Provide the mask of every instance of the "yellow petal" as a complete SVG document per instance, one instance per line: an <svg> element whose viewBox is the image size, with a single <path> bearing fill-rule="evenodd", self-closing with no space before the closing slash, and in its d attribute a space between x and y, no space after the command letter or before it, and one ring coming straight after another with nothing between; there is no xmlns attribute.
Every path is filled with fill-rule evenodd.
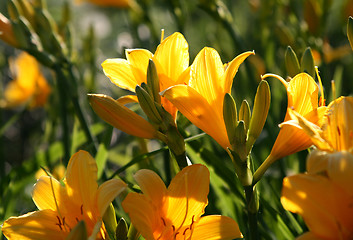
<svg viewBox="0 0 353 240"><path fill-rule="evenodd" d="M39 210L50 209L54 211L57 211L57 205L60 205L67 202L67 196L68 198L65 187L60 184L57 180L51 177L47 176L42 176L37 182L34 186L33 190L32 195L33 200Z"/></svg>
<svg viewBox="0 0 353 240"><path fill-rule="evenodd" d="M112 179L110 180L105 182L101 185L99 187L97 191L97 197L98 211L101 217L103 216L106 210L109 205L121 192L125 190L127 185L122 181L118 179Z"/></svg>
<svg viewBox="0 0 353 240"><path fill-rule="evenodd" d="M124 106L119 104L115 100L108 96L100 94L89 94L89 100L92 107L96 113L98 115L105 121L115 127L131 135L137 136L143 138L155 138L157 130L147 121L143 118Z"/></svg>
<svg viewBox="0 0 353 240"><path fill-rule="evenodd" d="M150 51L143 49L130 49L126 50L126 57L131 66L135 78L139 86L142 82L146 82L147 80L147 70L149 62L149 59L151 59L153 55Z"/></svg>
<svg viewBox="0 0 353 240"><path fill-rule="evenodd" d="M223 84L224 93L231 93L231 90L233 82L234 77L236 74L240 66L248 56L256 54L252 51L250 52L245 52L239 55L230 62L227 64L227 68L223 77Z"/></svg>
<svg viewBox="0 0 353 240"><path fill-rule="evenodd" d="M136 74L132 67L128 61L124 59L106 59L102 64L103 69L104 73L111 81L111 82L115 84L121 88L129 90L133 92L135 91L135 87L143 80L136 78L135 74Z"/></svg>
<svg viewBox="0 0 353 240"><path fill-rule="evenodd" d="M182 73L188 68L189 64L189 59L188 44L185 39L183 35L179 33L175 33L170 36L162 41L158 47L153 57L153 59L156 64L158 74L163 82L164 88L160 88L162 90L175 84ZM166 80L170 83L165 84Z"/></svg>
<svg viewBox="0 0 353 240"><path fill-rule="evenodd" d="M340 225L343 215L349 208L347 202L347 198L337 186L324 177L316 175L317 176L300 174L294 176L288 177L284 179L281 200L283 207L288 210L301 215L302 216L311 232L320 237L330 239L336 239L340 230L344 226ZM352 209L346 213L347 214L352 214Z"/></svg>
<svg viewBox="0 0 353 240"><path fill-rule="evenodd" d="M293 78L289 83L287 88L288 100L288 108L291 108L300 114L303 115L310 112L318 107L318 87L316 83L313 78L309 75L305 73L300 73Z"/></svg>
<svg viewBox="0 0 353 240"><path fill-rule="evenodd" d="M198 240L216 240L220 239L225 240L231 240L237 238L241 238L243 237L239 229L238 224L234 220L230 218L225 216L220 216L212 215L210 216L201 217L199 221L195 223L194 228L195 226L191 239Z"/></svg>
<svg viewBox="0 0 353 240"><path fill-rule="evenodd" d="M225 125L223 119L222 107L216 109L211 106L203 96L191 87L183 85L178 85L168 89L164 92L162 92L163 96L167 98L179 111L195 125L215 139L222 147L226 149L230 144L228 139Z"/></svg>
<svg viewBox="0 0 353 240"><path fill-rule="evenodd" d="M137 103L138 101L138 99L136 95L125 95L127 96L123 96L117 99L116 102L122 105L125 105L129 103Z"/></svg>
<svg viewBox="0 0 353 240"><path fill-rule="evenodd" d="M154 239L154 233L157 229L161 229L163 224L162 220L157 218L156 209L153 208L151 202L144 196L140 194L134 193L129 193L122 203L122 206L125 212L128 213L130 218L133 225L141 234L145 239Z"/></svg>
<svg viewBox="0 0 353 240"><path fill-rule="evenodd" d="M225 93L223 87L220 83L221 78L224 73L224 68L219 55L215 49L205 47L201 50L196 57L191 67L191 78L189 82L189 86L190 86L203 96L211 106L216 107L215 102L219 103L220 99L223 100ZM218 105L217 107L222 107L222 105Z"/></svg>
<svg viewBox="0 0 353 240"><path fill-rule="evenodd" d="M134 176L135 179L144 195L157 207L159 207L163 206L163 203L165 199L166 193L167 195L167 190L165 185L161 178L154 172L150 170L146 169L142 169L137 172Z"/></svg>
<svg viewBox="0 0 353 240"><path fill-rule="evenodd" d="M14 80L10 82L9 82L4 91L5 105L5 107L9 107L10 108L18 106L24 104L29 100L32 95L32 94L31 90L21 86L18 81Z"/></svg>
<svg viewBox="0 0 353 240"><path fill-rule="evenodd" d="M56 224L58 221L56 212L51 210L43 210L26 214L19 217L12 217L5 221L1 229L3 234L9 239L24 240L34 240L32 239L41 240L64 240L68 232L61 231L60 227Z"/></svg>
<svg viewBox="0 0 353 240"><path fill-rule="evenodd" d="M95 161L89 153L85 151L81 150L72 156L68 164L67 169L66 178L67 188L67 192L70 198L79 206L83 205L84 210L89 213L95 211L95 199L98 186L97 181L97 166Z"/></svg>
<svg viewBox="0 0 353 240"><path fill-rule="evenodd" d="M31 104L32 107L37 107L44 106L44 105L47 101L47 99L49 95L51 92L51 88L44 77L41 73L39 73L36 83L36 89L34 95L34 97Z"/></svg>
<svg viewBox="0 0 353 240"><path fill-rule="evenodd" d="M172 180L168 188L168 210L165 216L170 219L173 224L177 229L183 225L190 225L194 221L198 221L199 217L204 213L204 209L208 202L207 197L209 190L209 173L208 168L200 164L195 164L190 166L186 167L175 176Z"/></svg>

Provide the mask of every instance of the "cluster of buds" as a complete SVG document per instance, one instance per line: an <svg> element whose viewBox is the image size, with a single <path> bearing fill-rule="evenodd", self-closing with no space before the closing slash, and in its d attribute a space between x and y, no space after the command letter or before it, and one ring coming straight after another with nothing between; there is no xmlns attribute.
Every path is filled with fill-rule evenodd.
<svg viewBox="0 0 353 240"><path fill-rule="evenodd" d="M15 47L26 51L35 57L42 64L51 68L58 59L63 60L70 52L69 48L71 48L69 27L67 24L69 17L69 10L68 6L64 8L62 23L59 30L58 24L54 20L46 8L46 4L44 0L39 0L31 2L22 0L8 0L8 5L9 19L2 15L0 15L0 38L9 44Z"/></svg>

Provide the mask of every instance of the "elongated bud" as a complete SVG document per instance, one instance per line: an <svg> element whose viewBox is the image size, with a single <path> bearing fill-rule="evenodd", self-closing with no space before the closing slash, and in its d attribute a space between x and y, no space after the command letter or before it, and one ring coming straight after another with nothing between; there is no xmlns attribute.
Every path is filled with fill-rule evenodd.
<svg viewBox="0 0 353 240"><path fill-rule="evenodd" d="M47 33L52 32L52 31L57 32L57 27L55 22L50 14L47 10L43 9L36 9L36 15L35 13L36 22L40 27L43 32Z"/></svg>
<svg viewBox="0 0 353 240"><path fill-rule="evenodd" d="M353 18L351 16L348 18L347 29L347 36L350 43L350 45L353 51Z"/></svg>
<svg viewBox="0 0 353 240"><path fill-rule="evenodd" d="M33 6L31 5L30 1L26 0L17 0L18 5L20 8L22 13L21 15L25 17L31 24L33 24L33 20L34 12Z"/></svg>
<svg viewBox="0 0 353 240"><path fill-rule="evenodd" d="M69 234L65 239L66 240L72 240L83 239L88 239L86 226L84 221L81 221L77 223L75 227L71 230Z"/></svg>
<svg viewBox="0 0 353 240"><path fill-rule="evenodd" d="M236 152L242 161L246 161L247 157L246 146L247 136L247 132L244 121L242 120L241 119L238 123L237 127L235 129L234 151L235 152Z"/></svg>
<svg viewBox="0 0 353 240"><path fill-rule="evenodd" d="M289 76L293 77L298 74L300 73L300 68L298 59L295 53L291 47L289 46L288 45L285 55L285 64L287 72Z"/></svg>
<svg viewBox="0 0 353 240"><path fill-rule="evenodd" d="M149 63L147 71L147 84L151 90L154 101L160 104L161 102L161 97L159 94L160 91L159 78L158 76L156 67L152 59L149 59Z"/></svg>
<svg viewBox="0 0 353 240"><path fill-rule="evenodd" d="M232 96L228 93L226 93L224 97L223 108L223 115L226 128L229 141L231 145L234 143L235 137L235 129L237 126L237 111L236 104Z"/></svg>
<svg viewBox="0 0 353 240"><path fill-rule="evenodd" d="M20 7L19 8L18 3L13 0L8 0L7 3L7 7L9 15L11 20L18 20L20 15L22 14Z"/></svg>
<svg viewBox="0 0 353 240"><path fill-rule="evenodd" d="M245 100L243 100L243 101L240 108L239 113L239 121L243 120L246 132L248 131L249 127L250 118L251 114L249 105L247 101Z"/></svg>
<svg viewBox="0 0 353 240"><path fill-rule="evenodd" d="M120 218L119 222L118 223L116 229L116 233L115 233L116 238L114 239L119 240L127 240L128 238L128 227L126 222L124 218Z"/></svg>
<svg viewBox="0 0 353 240"><path fill-rule="evenodd" d="M115 127L131 135L136 136L143 138L156 138L158 134L157 131L149 122L126 107L120 104L115 100L108 96L101 94L88 94L89 101L93 109L99 117L100 117L105 121Z"/></svg>
<svg viewBox="0 0 353 240"><path fill-rule="evenodd" d="M302 57L301 62L301 72L307 72L311 77L315 78L315 66L313 57L310 46L309 48L308 46L305 51Z"/></svg>
<svg viewBox="0 0 353 240"><path fill-rule="evenodd" d="M37 34L34 32L29 22L24 17L20 16L18 20L13 22L12 27L13 25L13 30L20 47L22 48L31 49L39 49L43 48Z"/></svg>
<svg viewBox="0 0 353 240"><path fill-rule="evenodd" d="M139 103L141 107L151 121L157 124L160 124L162 121L162 119L160 115L157 110L153 100L147 91L146 91L141 87L137 85L135 89L135 91L139 101Z"/></svg>
<svg viewBox="0 0 353 240"><path fill-rule="evenodd" d="M141 88L147 92L152 99L153 99L152 92L152 91L148 85L144 82L142 82L140 86Z"/></svg>
<svg viewBox="0 0 353 240"><path fill-rule="evenodd" d="M116 217L115 215L115 211L114 207L112 203L111 202L109 206L107 209L104 214L103 219L104 225L106 229L108 234L111 239L115 239L113 238L111 238L115 235L115 231L116 229L118 224L117 223Z"/></svg>
<svg viewBox="0 0 353 240"><path fill-rule="evenodd" d="M270 105L271 98L269 85L268 85L267 81L262 80L259 85L257 91L255 98L252 115L251 117L248 135L247 148L250 151L257 138L258 138L262 130L265 123Z"/></svg>

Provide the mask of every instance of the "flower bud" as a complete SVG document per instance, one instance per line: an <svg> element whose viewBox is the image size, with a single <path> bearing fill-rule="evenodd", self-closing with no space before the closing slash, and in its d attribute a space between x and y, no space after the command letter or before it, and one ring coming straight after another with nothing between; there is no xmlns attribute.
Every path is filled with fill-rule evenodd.
<svg viewBox="0 0 353 240"><path fill-rule="evenodd" d="M72 240L83 239L88 239L86 226L84 221L81 221L76 224L76 225L70 232L68 236L67 236L65 240Z"/></svg>
<svg viewBox="0 0 353 240"><path fill-rule="evenodd" d="M244 122L245 126L245 131L247 132L249 128L249 122L251 115L250 108L248 102L245 100L243 100L239 111L239 115L238 120L240 121L242 120Z"/></svg>
<svg viewBox="0 0 353 240"><path fill-rule="evenodd" d="M237 111L236 104L232 96L228 93L226 93L224 97L223 108L223 115L226 128L229 141L231 145L234 143L235 133L235 129L237 125Z"/></svg>
<svg viewBox="0 0 353 240"><path fill-rule="evenodd" d="M146 90L145 90L141 87L137 85L135 89L135 91L139 101L139 103L141 107L151 121L157 124L160 124L162 121L162 119L160 115L157 110L153 100Z"/></svg>
<svg viewBox="0 0 353 240"><path fill-rule="evenodd" d="M353 51L353 18L351 16L348 18L347 29L347 36L350 43L350 45Z"/></svg>
<svg viewBox="0 0 353 240"><path fill-rule="evenodd" d="M161 102L161 97L159 94L160 91L159 78L158 76L156 67L152 59L150 59L147 71L147 84L150 89L151 89L152 95L154 101L160 104Z"/></svg>
<svg viewBox="0 0 353 240"><path fill-rule="evenodd" d="M294 77L296 75L300 73L300 69L299 62L295 53L291 47L289 45L285 53L285 64L287 72L290 77Z"/></svg>
<svg viewBox="0 0 353 240"><path fill-rule="evenodd" d="M117 225L115 235L117 240L126 240L128 239L127 234L128 236L128 227L126 222L124 218L120 218L120 219Z"/></svg>
<svg viewBox="0 0 353 240"><path fill-rule="evenodd" d="M106 229L109 236L114 236L115 232L116 229L118 224L116 219L114 207L112 203L111 202L109 206L106 210L103 216L103 219L104 225ZM114 239L113 237L112 239Z"/></svg>
<svg viewBox="0 0 353 240"><path fill-rule="evenodd" d="M315 78L315 66L313 57L310 46L309 48L308 46L305 51L302 57L301 62L301 72L305 72L309 74L311 77Z"/></svg>

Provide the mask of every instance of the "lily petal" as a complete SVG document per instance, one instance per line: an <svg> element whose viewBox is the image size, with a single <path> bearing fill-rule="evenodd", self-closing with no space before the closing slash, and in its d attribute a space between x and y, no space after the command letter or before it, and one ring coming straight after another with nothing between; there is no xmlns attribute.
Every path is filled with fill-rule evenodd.
<svg viewBox="0 0 353 240"><path fill-rule="evenodd" d="M137 103L138 101L138 99L136 95L125 95L127 96L123 96L117 99L116 102L122 105L125 105L129 103Z"/></svg>
<svg viewBox="0 0 353 240"><path fill-rule="evenodd" d="M134 176L135 179L145 196L153 202L156 207L158 207L162 206L163 202L164 201L167 194L167 190L165 185L161 178L154 172L150 170L146 169L142 169L137 172Z"/></svg>
<svg viewBox="0 0 353 240"><path fill-rule="evenodd" d="M100 185L97 191L97 198L98 212L102 218L106 210L109 205L116 197L118 195L126 189L127 184L122 181L118 179L112 179L108 181L107 181Z"/></svg>
<svg viewBox="0 0 353 240"><path fill-rule="evenodd" d="M142 82L146 82L147 80L147 70L149 62L149 61L153 56L153 55L150 51L143 49L129 49L124 53L126 53L126 57L129 62L135 78L138 85L141 85Z"/></svg>
<svg viewBox="0 0 353 240"><path fill-rule="evenodd" d="M157 131L150 123L140 116L126 107L122 105L117 102L112 98L108 96L100 94L89 94L89 100L92 107L96 113L98 115L105 121L111 125L131 135L138 136L138 137L151 139L156 137Z"/></svg>
<svg viewBox="0 0 353 240"><path fill-rule="evenodd" d="M225 149L230 146L225 126L222 115L221 110L213 108L201 94L189 86L183 85L178 85L167 89L161 94L165 97L187 118L195 125L202 130L208 134L218 142Z"/></svg>
<svg viewBox="0 0 353 240"><path fill-rule="evenodd" d="M183 223L190 224L194 221L197 221L202 214L204 213L204 209L208 202L207 197L209 190L209 173L208 169L203 165L199 164L195 164L185 168L176 175L171 182L168 188L168 194L169 198L168 207L168 211L167 216L174 216L171 220L176 227L177 228L183 224Z"/></svg>
<svg viewBox="0 0 353 240"><path fill-rule="evenodd" d="M29 240L34 240L32 239L41 240L49 240L47 239L56 240L60 240L64 239L67 233L61 230L59 226L54 223L58 221L56 212L48 209L49 210L45 210L33 212L17 217L12 217L5 221L1 229L3 233L8 239Z"/></svg>
<svg viewBox="0 0 353 240"><path fill-rule="evenodd" d="M95 211L94 203L97 190L98 186L97 181L97 166L95 161L91 155L88 152L80 150L72 156L68 164L67 169L66 177L67 187L67 193L76 203L79 206L83 205L86 211L91 212Z"/></svg>
<svg viewBox="0 0 353 240"><path fill-rule="evenodd" d="M156 64L158 75L168 81L161 81L164 83L165 87L169 87L176 84L175 82L184 71L188 68L189 64L189 59L188 44L185 39L183 35L179 33L175 33L163 40L159 46L158 46L156 51L153 57L153 59ZM166 88L161 88L162 91Z"/></svg>
<svg viewBox="0 0 353 240"><path fill-rule="evenodd" d="M153 230L161 228L162 223L161 219L156 219L155 209L154 210L149 200L144 196L140 194L134 193L129 193L122 203L122 206L125 212L129 214L131 220L136 228L141 234L145 239L155 239L153 234L157 232Z"/></svg>
<svg viewBox="0 0 353 240"><path fill-rule="evenodd" d="M237 238L243 238L242 233L240 232L238 224L234 220L230 218L225 216L212 215L203 217L194 225L195 227L192 235L192 239L199 240L216 240L220 239L225 240L229 240Z"/></svg>
<svg viewBox="0 0 353 240"><path fill-rule="evenodd" d="M255 55L256 54L252 51L248 51L250 52L245 52L241 54L236 57L230 62L227 64L227 68L225 72L224 76L222 80L225 83L221 84L221 86L223 85L224 87L223 92L226 93L231 93L231 90L234 78L240 66L245 60L245 59L251 55Z"/></svg>

